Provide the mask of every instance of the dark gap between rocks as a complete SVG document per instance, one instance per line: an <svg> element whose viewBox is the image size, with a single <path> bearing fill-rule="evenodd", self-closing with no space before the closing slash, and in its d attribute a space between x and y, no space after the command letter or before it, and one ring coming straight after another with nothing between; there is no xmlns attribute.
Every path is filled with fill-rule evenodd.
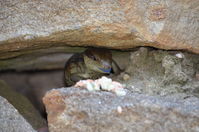
<svg viewBox="0 0 199 132"><path fill-rule="evenodd" d="M34 71L18 72L14 72L10 71L6 72L5 71L1 73L0 78L0 80L4 80L12 89L26 96L32 103L35 107L35 108L39 110L42 116L46 118L46 115L42 101L42 97L44 96L46 92L52 89L56 88L65 87L64 80L63 70L48 70L46 71Z"/></svg>
<svg viewBox="0 0 199 132"><path fill-rule="evenodd" d="M115 80L125 84L128 90L134 93L144 94L154 96L174 97L174 98L179 100L184 99L191 97L199 97L199 56L195 54L189 53L182 51L166 51L148 47L148 48L140 47L142 48L136 48L130 51L118 51L112 50L113 57L122 69L126 69L117 76L110 76ZM52 89L57 88L65 87L64 78L63 66L60 70L37 70L20 72L10 71L5 71L0 73L0 80L4 80L11 88L25 96L29 99L42 116L42 117L46 119L46 114L43 103L42 104L42 99L46 92Z"/></svg>

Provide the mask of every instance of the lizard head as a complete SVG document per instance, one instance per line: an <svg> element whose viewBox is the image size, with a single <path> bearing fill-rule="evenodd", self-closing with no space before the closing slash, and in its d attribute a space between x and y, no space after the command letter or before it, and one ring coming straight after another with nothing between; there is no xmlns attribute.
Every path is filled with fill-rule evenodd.
<svg viewBox="0 0 199 132"><path fill-rule="evenodd" d="M111 52L110 51L106 49L94 48L90 48L86 50L83 55L84 55L84 61L87 68L93 71L103 73L109 73L111 72L112 56Z"/></svg>

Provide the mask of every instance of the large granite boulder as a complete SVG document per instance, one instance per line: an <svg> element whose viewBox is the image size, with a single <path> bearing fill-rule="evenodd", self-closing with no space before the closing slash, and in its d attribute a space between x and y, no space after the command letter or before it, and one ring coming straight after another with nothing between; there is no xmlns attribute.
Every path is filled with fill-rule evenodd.
<svg viewBox="0 0 199 132"><path fill-rule="evenodd" d="M192 97L181 100L179 100L176 98L167 98L152 96L148 96L140 94L135 94L128 91L127 95L123 96L118 96L112 93L103 91L94 92L90 92L87 90L71 87L73 88L63 88L49 91L43 99L47 110L48 116L48 123L50 132L61 132L65 131L76 132L135 132L133 131L143 132L147 131L148 132L160 131L167 132L195 131L199 131L199 99Z"/></svg>
<svg viewBox="0 0 199 132"><path fill-rule="evenodd" d="M183 49L198 53L199 53L199 25L198 21L199 19L198 0L194 1L186 0L159 0L155 1L151 0L147 1L143 0L92 0L93 1L87 0L36 0L38 1L31 0L27 1L21 0L5 0L0 2L0 58L9 58L19 56L25 54L30 54L35 51L41 49L53 47L76 46L100 46L117 49L126 49L138 46L151 46L164 49Z"/></svg>
<svg viewBox="0 0 199 132"><path fill-rule="evenodd" d="M6 99L0 96L0 131L3 132L36 132L32 127L19 113Z"/></svg>

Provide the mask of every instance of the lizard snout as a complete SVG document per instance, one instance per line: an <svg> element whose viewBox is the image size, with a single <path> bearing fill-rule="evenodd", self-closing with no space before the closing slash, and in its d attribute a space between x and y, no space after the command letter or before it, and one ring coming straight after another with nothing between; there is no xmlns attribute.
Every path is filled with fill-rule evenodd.
<svg viewBox="0 0 199 132"><path fill-rule="evenodd" d="M99 68L99 69L105 73L110 73L112 69L110 67L109 69Z"/></svg>
<svg viewBox="0 0 199 132"><path fill-rule="evenodd" d="M98 68L105 73L110 73L112 69L110 64L106 62L103 63L103 68Z"/></svg>
<svg viewBox="0 0 199 132"><path fill-rule="evenodd" d="M106 69L111 69L111 65L109 63L105 62L103 64L103 68Z"/></svg>

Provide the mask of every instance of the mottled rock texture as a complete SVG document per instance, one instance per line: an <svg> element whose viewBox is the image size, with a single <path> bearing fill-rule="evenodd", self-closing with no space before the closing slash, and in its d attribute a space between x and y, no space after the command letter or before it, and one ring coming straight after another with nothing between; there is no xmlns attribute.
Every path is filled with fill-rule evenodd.
<svg viewBox="0 0 199 132"><path fill-rule="evenodd" d="M153 95L160 95L164 96L179 93L183 93L195 95L199 97L199 82L197 78L199 71L199 57L198 55L180 51L171 51L155 50L151 48L146 48L142 47L131 53L129 60L125 60L129 62L124 72L118 77L115 79L127 85L128 89L133 92L146 94ZM129 75L128 79L124 79L125 75Z"/></svg>
<svg viewBox="0 0 199 132"><path fill-rule="evenodd" d="M36 0L38 1L30 0L0 0L0 58L9 58L27 54L31 51L53 47L67 46L100 46L117 49L123 49L132 48L138 46L151 46L166 49L185 49L199 54L199 22L198 24L199 16L198 0L190 1L192 0L156 0L158 1L150 0L88 0Z"/></svg>
<svg viewBox="0 0 199 132"><path fill-rule="evenodd" d="M36 132L32 127L19 113L7 100L0 96L0 132Z"/></svg>
<svg viewBox="0 0 199 132"><path fill-rule="evenodd" d="M9 87L4 81L0 80L0 96L6 98L9 102L9 103L13 105L18 112L31 124L34 129L38 129L43 127L46 126L47 126L45 119L42 118L38 110L35 109L35 108L29 100L24 96L18 93ZM0 119L2 119L1 117ZM1 122L0 124L1 126ZM18 127L20 127L19 125ZM2 132L4 132L3 130Z"/></svg>
<svg viewBox="0 0 199 132"><path fill-rule="evenodd" d="M175 98L171 98L169 99L152 96L148 96L139 94L133 94L129 92L126 96L118 96L112 93L103 91L99 92L89 92L86 90L75 88L62 88L57 90L53 90L47 93L43 100L47 109L48 116L48 120L50 132L61 132L65 131L76 132L136 132L134 131L143 132L152 132L156 131L171 132L199 131L199 98L188 98L183 100L179 100Z"/></svg>

